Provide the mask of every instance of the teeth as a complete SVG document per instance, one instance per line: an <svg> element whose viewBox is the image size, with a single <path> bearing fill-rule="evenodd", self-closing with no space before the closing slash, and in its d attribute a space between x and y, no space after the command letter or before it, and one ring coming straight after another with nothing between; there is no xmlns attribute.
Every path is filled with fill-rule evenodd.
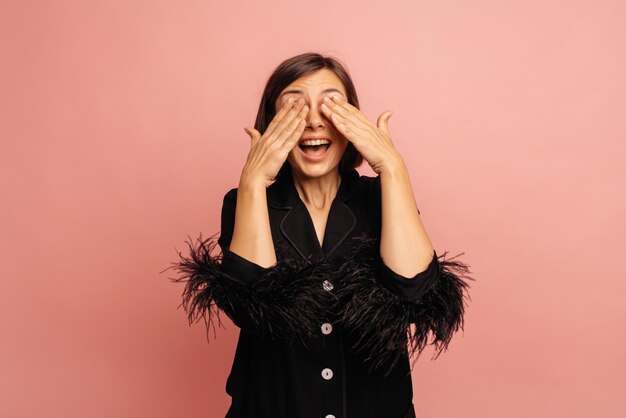
<svg viewBox="0 0 626 418"><path fill-rule="evenodd" d="M310 140L305 140L301 142L301 145L315 145L330 144L330 141L326 139L308 139Z"/></svg>

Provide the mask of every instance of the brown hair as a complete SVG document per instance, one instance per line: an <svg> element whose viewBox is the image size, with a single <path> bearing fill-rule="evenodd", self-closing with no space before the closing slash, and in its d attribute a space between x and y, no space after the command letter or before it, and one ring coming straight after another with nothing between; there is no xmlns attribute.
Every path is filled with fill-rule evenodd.
<svg viewBox="0 0 626 418"><path fill-rule="evenodd" d="M308 52L300 54L285 60L273 71L266 84L262 97L255 123L255 129L263 134L275 115L275 103L281 91L293 82L301 77L322 69L327 69L333 71L341 81L345 89L348 102L359 109L357 93L351 78L346 68L335 58L317 53ZM352 142L349 142L339 164L339 172L346 172L361 165L363 161L362 155L357 151ZM277 176L279 176L288 169L289 162L285 161Z"/></svg>

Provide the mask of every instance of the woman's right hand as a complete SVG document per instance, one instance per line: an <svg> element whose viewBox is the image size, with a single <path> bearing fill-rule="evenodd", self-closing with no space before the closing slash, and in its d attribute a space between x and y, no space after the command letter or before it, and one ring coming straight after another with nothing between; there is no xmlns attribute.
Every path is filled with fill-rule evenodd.
<svg viewBox="0 0 626 418"><path fill-rule="evenodd" d="M277 175L292 149L297 145L306 125L305 117L308 111L308 106L304 105L304 101L301 97L295 102L291 97L274 117L262 136L255 128L243 128L251 138L251 148L242 172L241 181L260 182L266 188L275 182Z"/></svg>

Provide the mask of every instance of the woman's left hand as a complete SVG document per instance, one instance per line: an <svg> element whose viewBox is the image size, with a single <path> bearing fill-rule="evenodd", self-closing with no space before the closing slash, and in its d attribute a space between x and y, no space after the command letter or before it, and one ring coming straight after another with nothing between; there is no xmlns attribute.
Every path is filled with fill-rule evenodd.
<svg viewBox="0 0 626 418"><path fill-rule="evenodd" d="M325 96L322 106L322 110L342 135L351 142L376 173L380 174L386 169L402 162L401 156L392 142L388 126L388 120L394 112L385 110L378 118L376 125L369 121L362 112L338 95Z"/></svg>

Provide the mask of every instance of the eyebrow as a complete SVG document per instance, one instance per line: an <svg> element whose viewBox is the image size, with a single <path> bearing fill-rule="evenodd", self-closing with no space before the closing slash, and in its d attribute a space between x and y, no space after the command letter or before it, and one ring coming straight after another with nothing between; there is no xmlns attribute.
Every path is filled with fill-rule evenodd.
<svg viewBox="0 0 626 418"><path fill-rule="evenodd" d="M303 92L302 90L296 89L291 89L286 91L279 95L279 98L283 96L284 95L291 93L297 93L302 94ZM343 96L344 94L339 90L335 88L328 88L323 90L322 90L321 94L324 94L330 92L336 92L342 95Z"/></svg>

